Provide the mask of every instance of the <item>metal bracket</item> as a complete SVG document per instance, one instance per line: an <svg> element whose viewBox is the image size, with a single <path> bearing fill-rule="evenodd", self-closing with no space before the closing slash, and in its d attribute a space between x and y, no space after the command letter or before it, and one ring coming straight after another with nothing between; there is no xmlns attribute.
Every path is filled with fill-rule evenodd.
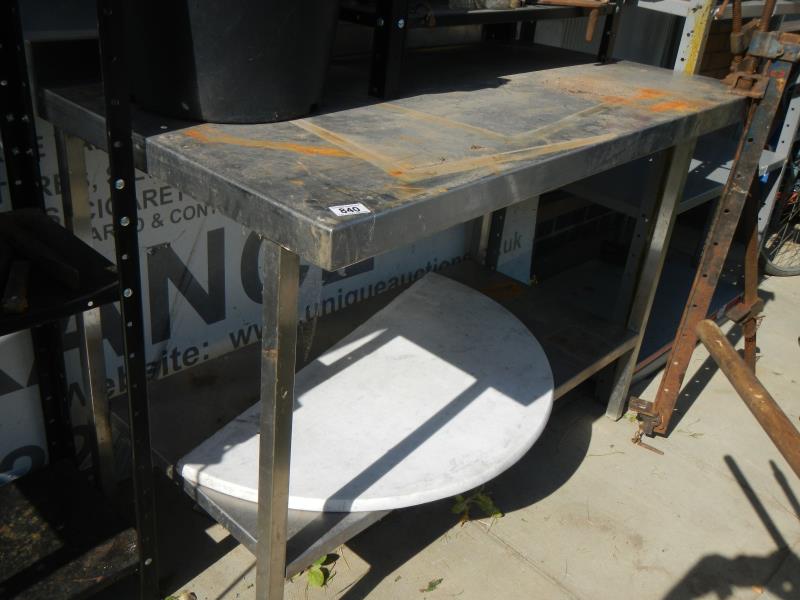
<svg viewBox="0 0 800 600"><path fill-rule="evenodd" d="M800 35L787 32L765 32L757 31L752 34L748 49L748 54L752 56L769 59L775 59L780 58L788 62L796 62L800 61Z"/></svg>
<svg viewBox="0 0 800 600"><path fill-rule="evenodd" d="M735 55L744 55L747 51L752 41L754 31L757 26L757 21L753 20L745 24L740 32L732 32L730 35L730 39L731 53Z"/></svg>
<svg viewBox="0 0 800 600"><path fill-rule="evenodd" d="M660 416L655 410L654 403L632 395L629 400L629 410L636 413L640 427L640 431L648 436L653 436L654 429L660 422Z"/></svg>
<svg viewBox="0 0 800 600"><path fill-rule="evenodd" d="M731 87L731 93L752 98L759 99L764 97L770 77L769 76L738 71L727 76L724 81Z"/></svg>
<svg viewBox="0 0 800 600"><path fill-rule="evenodd" d="M752 38L749 43L748 52L751 56L770 59L775 59L784 55L785 50L778 38L777 32L765 32L757 31L752 33Z"/></svg>
<svg viewBox="0 0 800 600"><path fill-rule="evenodd" d="M763 299L759 298L753 303L749 305L743 302L737 303L726 311L726 317L732 321L738 324L744 323L746 320L757 318L759 314L763 311L764 305Z"/></svg>

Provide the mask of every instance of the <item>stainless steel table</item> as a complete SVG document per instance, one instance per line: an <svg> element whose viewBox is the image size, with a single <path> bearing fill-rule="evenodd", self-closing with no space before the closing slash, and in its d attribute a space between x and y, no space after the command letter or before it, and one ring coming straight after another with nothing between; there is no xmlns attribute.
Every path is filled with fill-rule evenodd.
<svg viewBox="0 0 800 600"><path fill-rule="evenodd" d="M316 116L290 122L256 125L188 124L138 112L134 119L137 166L262 235L263 331L260 355L248 351L205 367L218 373L231 401L219 402L219 393L193 390L191 411L179 375L152 386L153 446L167 472L180 456L259 396L262 404L259 504L252 504L189 485L186 490L258 557L257 591L260 598L281 598L285 575L297 572L386 513L322 514L287 511L288 469L297 339L299 258L332 271L473 220L479 232L491 212L642 157L653 156L663 167L645 189L623 284L621 316L599 319L571 307L568 300L547 294L546 286L527 287L476 265L458 265L450 275L489 294L512 310L538 336L553 366L558 396L612 363L616 363L608 414L621 415L697 137L741 120L745 102L718 82L631 63L589 64L574 54L516 48L502 52L452 49L423 52L405 62L412 73L405 98L383 104L368 98L358 64L348 63L334 67L325 104ZM106 145L100 86L88 85L44 91L43 113L61 132L62 163L74 207L88 201L78 175L83 159L78 137L104 149ZM340 316L327 317L328 329L321 324L315 345L341 334L392 298L385 293ZM181 417L196 421L182 432L161 433L162 421ZM261 368L259 391L254 380L235 377L238 366L248 363Z"/></svg>

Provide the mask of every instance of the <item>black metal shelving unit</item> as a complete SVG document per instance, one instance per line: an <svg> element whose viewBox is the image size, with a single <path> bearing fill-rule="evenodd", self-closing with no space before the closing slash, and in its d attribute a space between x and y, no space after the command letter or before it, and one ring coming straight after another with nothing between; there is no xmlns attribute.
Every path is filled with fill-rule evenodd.
<svg viewBox="0 0 800 600"><path fill-rule="evenodd" d="M13 211L0 215L0 281L3 285L3 309L0 313L0 335L31 329L48 447L49 465L0 488L0 514L4 515L0 536L0 597L27 599L84 597L138 570L142 598L159 598L158 589L153 479L144 360L144 336L139 273L136 206L126 71L122 51L122 2L100 0L98 6L104 85L107 101L111 193L115 225L116 266L45 214L34 115L18 3L5 1L0 9L0 127ZM120 301L123 313L129 420L131 427L135 523L133 527L112 508L112 500L98 489L99 479L77 468L67 396L60 321L65 318L113 301Z"/></svg>
<svg viewBox="0 0 800 600"><path fill-rule="evenodd" d="M341 20L373 28L373 39L369 91L371 95L385 99L395 98L402 93L402 71L407 31L412 29L472 25L484 25L484 38L494 40L516 40L533 43L536 22L542 20L576 18L589 15L590 9L580 7L541 5L532 3L513 9L466 9L450 8L447 2L415 2L411 0L342 0L340 14ZM598 33L601 37L598 52L598 61L605 62L611 57L615 31L617 4L612 0L602 11L604 22ZM517 32L517 23L522 24Z"/></svg>

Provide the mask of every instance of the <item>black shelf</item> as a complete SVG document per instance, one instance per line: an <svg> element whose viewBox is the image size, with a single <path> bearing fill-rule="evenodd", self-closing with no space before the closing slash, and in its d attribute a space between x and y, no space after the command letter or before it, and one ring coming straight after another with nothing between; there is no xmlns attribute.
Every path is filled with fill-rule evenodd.
<svg viewBox="0 0 800 600"><path fill-rule="evenodd" d="M588 8L535 5L524 6L514 9L476 9L470 10L450 8L446 3L411 3L406 21L408 29L468 25L487 25L503 23L526 22L549 19L575 18L588 15ZM341 4L340 17L343 21L375 27L377 23L378 13L375 2L360 0L343 0ZM607 7L602 13L607 14Z"/></svg>
<svg viewBox="0 0 800 600"><path fill-rule="evenodd" d="M48 269L37 266L37 260L16 249L10 249L14 257L32 261L28 297L29 308L21 314L10 314L0 311L0 336L54 321L118 299L118 281L115 266L90 247L43 213L35 210L17 210L0 215L0 229L10 227L21 237L43 246L58 257L61 268L67 272L74 272L77 276L70 287L47 273ZM0 278L5 285L5 275L0 273Z"/></svg>
<svg viewBox="0 0 800 600"><path fill-rule="evenodd" d="M533 45L536 22L541 20L574 18L593 14L597 17L604 16L602 27L598 27L597 34L600 38L598 60L604 63L610 58L614 35L614 16L617 8L614 2L594 8L551 6L532 4L512 9L466 9L450 8L448 0L434 0L422 3L408 0L341 0L340 19L346 22L371 27L373 31L369 90L370 95L384 99L394 99L402 94L402 67L405 51L407 32L412 29L473 25L485 26L483 39L506 43L518 40ZM523 23L518 31L517 23Z"/></svg>
<svg viewBox="0 0 800 600"><path fill-rule="evenodd" d="M159 599L153 487L144 358L144 340L133 154L124 53L124 15L114 0L97 0L96 9L106 113L105 139L113 141L109 153L109 179L117 266L47 217L43 194L27 52L18 0L0 2L0 105L4 108L0 128L12 211L0 215L0 282L3 298L0 308L0 335L31 329L51 466L0 488L0 598L82 598L127 574L138 571L142 598ZM136 529L125 526L112 512L106 499L75 470L72 427L59 320L118 299L123 319L124 358L132 423L133 503ZM83 203L80 212L89 211L88 198L73 197L64 144L56 143L62 181L70 183L63 191L65 212L70 219L74 200ZM113 494L114 480L93 460L105 490ZM106 457L105 440L96 434L86 441ZM92 410L95 427L103 416Z"/></svg>
<svg viewBox="0 0 800 600"><path fill-rule="evenodd" d="M58 598L83 598L134 572L138 562L135 530L120 519L109 505L109 501L69 463L61 462L0 487L0 513L2 520L0 527L0 599L51 600Z"/></svg>

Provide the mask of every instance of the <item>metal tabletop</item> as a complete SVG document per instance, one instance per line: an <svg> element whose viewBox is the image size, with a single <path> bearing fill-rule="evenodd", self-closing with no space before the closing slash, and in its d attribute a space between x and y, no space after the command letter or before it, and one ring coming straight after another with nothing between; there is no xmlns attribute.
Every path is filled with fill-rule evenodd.
<svg viewBox="0 0 800 600"><path fill-rule="evenodd" d="M569 64L547 51L517 50L502 58L451 49L419 53L407 63L414 74L405 98L384 103L368 99L354 63L334 68L329 79L333 82L319 115L288 122L250 125L190 124L139 113L134 123L139 147L138 163L151 174L317 265L333 271L490 212L723 127L741 119L745 99L730 94L719 81L631 63L588 64L573 56ZM103 148L105 144L99 86L46 91L43 108L53 124ZM331 207L361 204L369 213L336 215Z"/></svg>

